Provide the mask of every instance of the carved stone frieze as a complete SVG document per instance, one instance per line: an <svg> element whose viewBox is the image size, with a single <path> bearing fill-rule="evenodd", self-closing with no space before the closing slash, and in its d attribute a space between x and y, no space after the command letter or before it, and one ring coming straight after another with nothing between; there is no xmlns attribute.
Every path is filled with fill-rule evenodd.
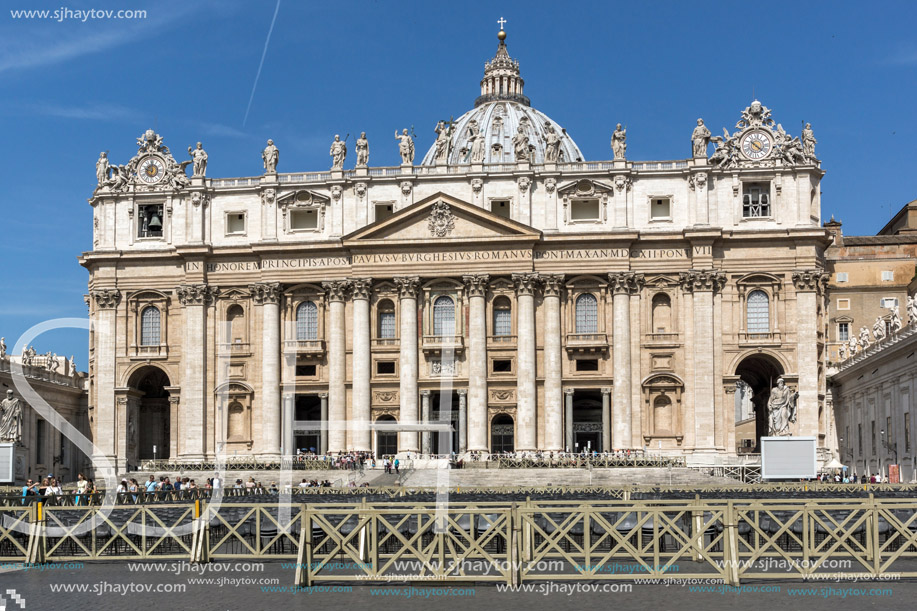
<svg viewBox="0 0 917 611"><path fill-rule="evenodd" d="M410 276L408 277L394 277L393 280L398 289L399 297L402 299L417 299L420 284L418 276Z"/></svg>
<svg viewBox="0 0 917 611"><path fill-rule="evenodd" d="M631 177L624 175L615 175L614 182L615 188L620 192L626 191L631 189L632 185L632 181Z"/></svg>
<svg viewBox="0 0 917 611"><path fill-rule="evenodd" d="M346 301L351 286L351 282L347 280L333 280L322 282L322 286L325 290L328 298L330 302L339 301Z"/></svg>
<svg viewBox="0 0 917 611"><path fill-rule="evenodd" d="M726 277L724 273L714 270L692 270L688 272L681 272L679 275L679 281L682 287L685 292L690 292L711 291L715 293L721 291L726 282Z"/></svg>
<svg viewBox="0 0 917 611"><path fill-rule="evenodd" d="M465 275L462 277L470 297L485 297L489 284L489 274L475 274L473 275Z"/></svg>
<svg viewBox="0 0 917 611"><path fill-rule="evenodd" d="M814 270L797 270L792 273L792 281L797 292L808 292L815 291L821 293L825 292L828 282L828 275L821 270Z"/></svg>
<svg viewBox="0 0 917 611"><path fill-rule="evenodd" d="M282 288L280 283L258 283L249 285L249 289L253 299L256 304L279 304L282 293Z"/></svg>
<svg viewBox="0 0 917 611"><path fill-rule="evenodd" d="M642 290L645 285L645 277L642 273L628 272L613 272L608 274L609 281L613 294L635 294Z"/></svg>
<svg viewBox="0 0 917 611"><path fill-rule="evenodd" d="M122 299L122 295L120 291L116 289L98 289L90 292L90 296L95 302L97 307L103 309L111 309L116 308Z"/></svg>
<svg viewBox="0 0 917 611"><path fill-rule="evenodd" d="M454 217L448 204L442 201L438 201L433 204L428 220L428 227L432 236L442 238L448 236L454 228Z"/></svg>
<svg viewBox="0 0 917 611"><path fill-rule="evenodd" d="M538 273L515 273L511 275L517 295L534 295L537 290L540 283L540 277Z"/></svg>
<svg viewBox="0 0 917 611"><path fill-rule="evenodd" d="M176 288L176 293L180 302L183 306L194 305L206 305L212 302L215 297L219 295L220 291L218 287L212 286L205 284L195 284L193 285L182 285Z"/></svg>
<svg viewBox="0 0 917 611"><path fill-rule="evenodd" d="M352 288L352 297L354 300L359 299L368 300L372 292L372 278L356 278L350 280Z"/></svg>
<svg viewBox="0 0 917 611"><path fill-rule="evenodd" d="M483 186L483 179L476 178L471 181L472 192L477 193L481 193Z"/></svg>
<svg viewBox="0 0 917 611"><path fill-rule="evenodd" d="M543 274L542 277L543 289L543 293L545 296L560 297L563 289L564 274Z"/></svg>

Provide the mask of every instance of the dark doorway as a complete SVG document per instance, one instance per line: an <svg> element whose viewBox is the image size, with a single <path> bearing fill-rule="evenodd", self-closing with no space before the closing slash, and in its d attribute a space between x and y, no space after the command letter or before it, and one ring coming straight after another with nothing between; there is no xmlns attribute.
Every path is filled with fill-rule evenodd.
<svg viewBox="0 0 917 611"><path fill-rule="evenodd" d="M398 433L395 431L379 430L376 433L376 457L380 458L397 454L398 450ZM376 423L391 424L396 424L397 420L392 415L383 415L377 419Z"/></svg>
<svg viewBox="0 0 917 611"><path fill-rule="evenodd" d="M168 377L161 369L147 365L133 374L130 385L142 393L139 405L139 435L138 458L142 460L151 459L170 459L170 415L169 392L165 389L171 385Z"/></svg>
<svg viewBox="0 0 917 611"><path fill-rule="evenodd" d="M297 395L295 399L294 416L294 421L310 421L317 422L321 420L321 398L317 395ZM319 453L321 448L321 431L317 430L310 430L302 434L295 435L294 440L296 450Z"/></svg>
<svg viewBox="0 0 917 611"><path fill-rule="evenodd" d="M430 397L431 403L431 418L433 423L441 424L445 423L451 425L451 431L433 431L431 453L436 454L450 454L458 451L458 402L458 395L454 392L448 393L432 392Z"/></svg>
<svg viewBox="0 0 917 611"><path fill-rule="evenodd" d="M573 412L574 452L592 451L603 452L602 441L602 430L603 421L601 392L597 390L576 390L573 397Z"/></svg>
<svg viewBox="0 0 917 611"><path fill-rule="evenodd" d="M768 435L768 421L767 404L771 390L776 384L778 378L784 373L782 368L774 358L763 354L757 354L744 358L737 367L734 374L751 387L752 404L755 416L754 421L755 432L754 437L754 452L760 452L760 437Z"/></svg>
<svg viewBox="0 0 917 611"><path fill-rule="evenodd" d="M491 452L494 453L514 452L514 423L512 417L506 414L498 414L493 419L491 425Z"/></svg>

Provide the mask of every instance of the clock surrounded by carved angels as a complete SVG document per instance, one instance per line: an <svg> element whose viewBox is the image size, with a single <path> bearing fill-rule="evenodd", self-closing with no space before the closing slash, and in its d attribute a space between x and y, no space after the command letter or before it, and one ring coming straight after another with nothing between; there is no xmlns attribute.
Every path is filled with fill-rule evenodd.
<svg viewBox="0 0 917 611"><path fill-rule="evenodd" d="M150 156L142 160L138 166L137 175L142 181L148 184L154 184L159 182L165 174L165 166L162 160L154 156Z"/></svg>
<svg viewBox="0 0 917 611"><path fill-rule="evenodd" d="M756 130L748 133L741 139L741 151L748 159L755 160L759 160L764 158L773 150L773 144L770 136L763 131Z"/></svg>

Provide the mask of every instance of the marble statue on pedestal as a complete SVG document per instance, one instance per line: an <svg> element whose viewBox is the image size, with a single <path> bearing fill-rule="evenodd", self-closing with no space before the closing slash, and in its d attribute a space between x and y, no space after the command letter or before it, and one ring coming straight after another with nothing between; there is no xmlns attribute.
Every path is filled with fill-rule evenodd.
<svg viewBox="0 0 917 611"><path fill-rule="evenodd" d="M7 390L6 397L0 404L0 441L4 441L17 443L21 440L22 420L22 404L21 400L15 397L12 390Z"/></svg>
<svg viewBox="0 0 917 611"><path fill-rule="evenodd" d="M464 149L470 153L470 159L471 163L479 163L483 162L485 154L485 138L481 131L476 119L470 119L468 126L468 140Z"/></svg>
<svg viewBox="0 0 917 611"><path fill-rule="evenodd" d="M550 122L545 122L545 133L542 137L545 143L545 149L544 158L545 162L552 163L559 161L559 154L561 142L561 138Z"/></svg>
<svg viewBox="0 0 917 611"><path fill-rule="evenodd" d="M279 151L272 139L268 139L267 146L262 152L262 156L265 174L275 174L279 159Z"/></svg>
<svg viewBox="0 0 917 611"><path fill-rule="evenodd" d="M109 179L110 166L106 152L102 152L96 164L96 174L98 185L98 187L102 187Z"/></svg>
<svg viewBox="0 0 917 611"><path fill-rule="evenodd" d="M693 156L695 159L700 158L707 159L707 148L712 134L704 124L703 119L699 118L697 121L697 125L693 130L691 139L692 141Z"/></svg>
<svg viewBox="0 0 917 611"><path fill-rule="evenodd" d="M752 400L753 390L751 386L742 379L736 381L735 405L736 409L736 422L747 420L753 417L754 411Z"/></svg>
<svg viewBox="0 0 917 611"><path fill-rule="evenodd" d="M615 160L624 160L626 157L626 128L622 128L622 124L618 123L615 130L612 135L611 144Z"/></svg>
<svg viewBox="0 0 917 611"><path fill-rule="evenodd" d="M446 164L448 160L448 156L450 151L453 129L451 123L447 124L447 122L440 120L435 129L437 136L434 145L435 147L434 160L436 164Z"/></svg>
<svg viewBox="0 0 917 611"><path fill-rule="evenodd" d="M345 142L341 141L339 135L335 135L329 153L332 158L332 170L339 170L343 169L343 165L346 158L347 150Z"/></svg>
<svg viewBox="0 0 917 611"><path fill-rule="evenodd" d="M529 160L529 138L525 133L523 127L520 125L512 140L512 143L514 150L515 159L517 162Z"/></svg>
<svg viewBox="0 0 917 611"><path fill-rule="evenodd" d="M875 341L877 344L886 337L886 323L880 315L876 320L873 326L873 334Z"/></svg>
<svg viewBox="0 0 917 611"><path fill-rule="evenodd" d="M859 345L862 352L869 348L870 344L870 337L869 330L864 326L862 326L859 335Z"/></svg>
<svg viewBox="0 0 917 611"><path fill-rule="evenodd" d="M908 297L907 304L908 324L913 325L917 324L917 295L913 295L915 296Z"/></svg>
<svg viewBox="0 0 917 611"><path fill-rule="evenodd" d="M855 335L851 335L849 338L848 343L849 357L853 358L858 351L859 344Z"/></svg>
<svg viewBox="0 0 917 611"><path fill-rule="evenodd" d="M786 386L783 378L778 378L777 385L771 391L768 403L769 427L768 436L790 436L789 425L796 421L796 402L800 393L794 392Z"/></svg>
<svg viewBox="0 0 917 611"><path fill-rule="evenodd" d="M68 373L72 376L76 374L76 369L74 357L72 354L71 356L68 363Z"/></svg>
<svg viewBox="0 0 917 611"><path fill-rule="evenodd" d="M5 342L5 338L4 337L0 337L0 358L5 358L7 353L7 346Z"/></svg>
<svg viewBox="0 0 917 611"><path fill-rule="evenodd" d="M395 131L395 138L399 140L399 150L402 160L402 165L409 165L413 164L415 152L413 138L408 133L408 129L403 129L401 136Z"/></svg>
<svg viewBox="0 0 917 611"><path fill-rule="evenodd" d="M890 312L889 328L892 334L896 334L900 331L902 327L902 323L897 306L893 306L889 308Z"/></svg>
<svg viewBox="0 0 917 611"><path fill-rule="evenodd" d="M847 343L843 343L839 346L838 353L838 362L842 362L848 359L847 352Z"/></svg>
<svg viewBox="0 0 917 611"><path fill-rule="evenodd" d="M357 157L356 167L365 167L368 165L369 153L368 140L366 137L366 132L362 132L355 144L355 149Z"/></svg>
<svg viewBox="0 0 917 611"><path fill-rule="evenodd" d="M207 153L203 150L201 141L196 143L196 148L189 147L188 151L193 163L193 177L205 177L208 157Z"/></svg>
<svg viewBox="0 0 917 611"><path fill-rule="evenodd" d="M810 123L806 123L805 127L802 131L801 137L804 154L808 160L814 161L816 159L815 154L815 144L817 143Z"/></svg>

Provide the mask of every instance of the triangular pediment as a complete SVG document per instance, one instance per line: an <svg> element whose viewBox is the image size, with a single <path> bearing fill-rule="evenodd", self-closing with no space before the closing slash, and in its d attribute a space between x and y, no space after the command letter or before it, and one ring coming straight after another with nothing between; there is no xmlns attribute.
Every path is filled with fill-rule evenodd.
<svg viewBox="0 0 917 611"><path fill-rule="evenodd" d="M437 193L397 212L392 216L360 229L344 237L344 246L356 246L380 241L416 243L434 241L438 242L507 239L538 240L541 235L540 231L529 226L494 214L488 211L443 193Z"/></svg>

